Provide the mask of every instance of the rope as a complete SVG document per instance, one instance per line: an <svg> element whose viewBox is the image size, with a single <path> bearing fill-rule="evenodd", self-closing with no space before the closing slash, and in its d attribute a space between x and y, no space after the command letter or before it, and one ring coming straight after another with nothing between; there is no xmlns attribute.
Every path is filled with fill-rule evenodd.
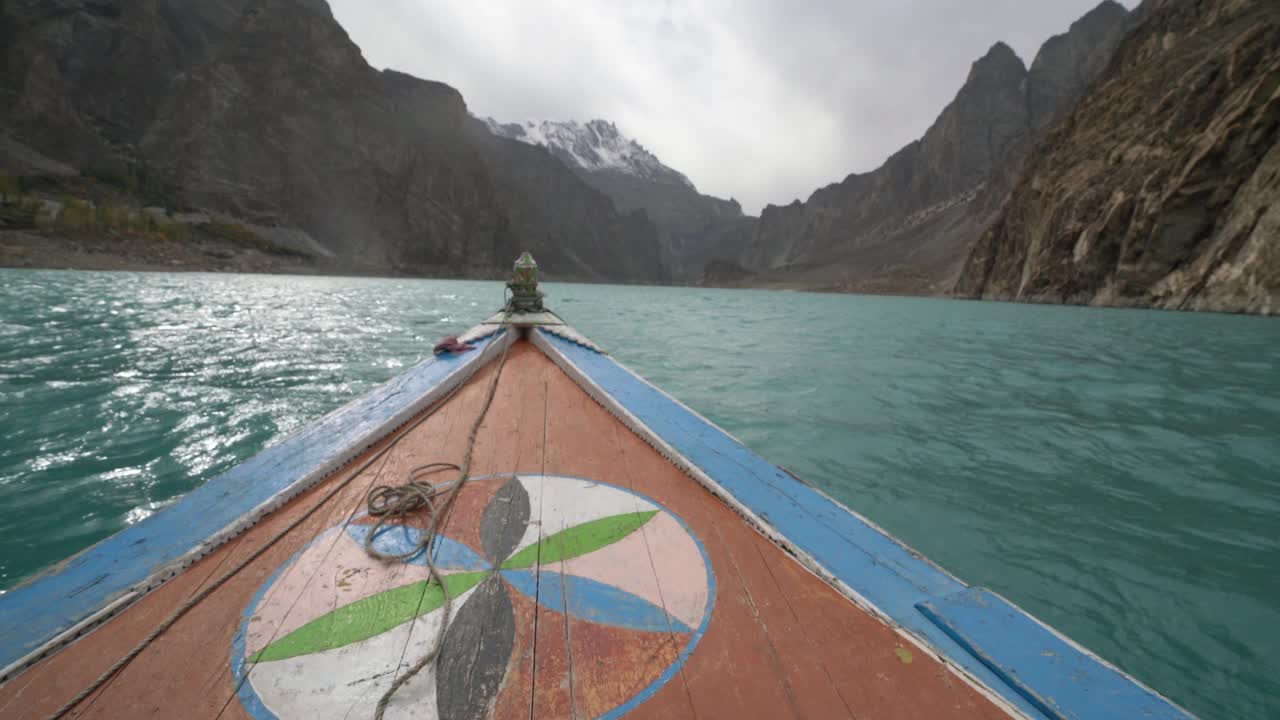
<svg viewBox="0 0 1280 720"><path fill-rule="evenodd" d="M416 468L409 473L409 481L399 486L379 486L371 489L367 498L368 513L379 518L366 535L365 549L368 554L381 559L408 559L423 551L429 574L428 584L435 582L439 584L443 597L441 628L433 640L431 649L402 674L397 676L378 701L374 715L375 720L382 720L388 704L397 691L408 681L433 662L440 654L452 611L453 598L434 562L431 546L437 536L441 518L447 516L460 490L467 483L478 433L494 398L510 347L509 343L504 346L502 355L492 379L483 405L470 430L462 464L434 463ZM428 508L429 518L427 530L415 548L403 554L386 554L373 548L373 539L389 518L403 517L424 507ZM448 468L456 469L459 473L457 481L444 490L418 480L424 475ZM444 498L438 506L434 501L442 494Z"/></svg>
<svg viewBox="0 0 1280 720"><path fill-rule="evenodd" d="M250 565L281 539L298 527L410 433L438 411L472 378L482 365L477 364L448 392L421 415L400 429L389 443L379 450L330 490L316 503L231 569L187 600L167 617L141 641L89 685L50 716L50 720L59 720L109 681L189 611L233 577ZM471 431L462 468L469 468L476 435L495 393L498 377L505 362L511 343L504 343L501 362L496 373L480 416ZM391 692L380 701L377 717L381 718L383 708ZM424 466L411 471L411 476L420 470L429 466ZM434 578L437 574L433 565L429 565ZM434 463L431 465L452 465L447 463ZM453 494L446 502L451 505ZM465 470L459 484L465 480ZM403 681L393 687L398 688Z"/></svg>
<svg viewBox="0 0 1280 720"><path fill-rule="evenodd" d="M450 469L461 471L461 466L453 463L437 462L415 468L409 472L407 483L393 486L382 485L371 488L366 499L368 515L378 517L377 523L371 526L365 537L364 546L366 553L378 559L386 561L407 561L426 548L431 536L427 535L414 548L404 553L385 553L374 547L374 539L387 523L387 519L405 516L426 506L431 517L436 515L435 498L442 491L434 484L419 481L424 477L435 472Z"/></svg>

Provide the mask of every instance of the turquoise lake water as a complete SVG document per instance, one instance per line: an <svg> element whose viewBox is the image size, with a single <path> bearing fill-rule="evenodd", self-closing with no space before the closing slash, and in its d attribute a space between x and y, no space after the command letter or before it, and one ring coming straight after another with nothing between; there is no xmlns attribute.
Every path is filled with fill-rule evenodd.
<svg viewBox="0 0 1280 720"><path fill-rule="evenodd" d="M598 344L765 455L869 517L969 582L994 589L1205 718L1280 718L1280 319L778 292L550 284L550 304ZM464 330L501 304L500 283L193 274L92 273L0 270L0 586L2 589L148 515L297 427L424 359L439 336Z"/></svg>

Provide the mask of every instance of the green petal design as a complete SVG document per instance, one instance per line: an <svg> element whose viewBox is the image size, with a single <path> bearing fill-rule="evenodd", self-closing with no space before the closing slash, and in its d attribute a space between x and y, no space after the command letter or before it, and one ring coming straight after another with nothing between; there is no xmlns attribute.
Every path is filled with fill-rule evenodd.
<svg viewBox="0 0 1280 720"><path fill-rule="evenodd" d="M502 563L501 568L507 570L527 568L537 563L548 564L581 556L612 544L624 538L642 526L659 512L655 511L628 513L593 520L562 531L541 539L539 543L526 547Z"/></svg>
<svg viewBox="0 0 1280 720"><path fill-rule="evenodd" d="M312 621L270 644L249 658L250 663L274 661L338 648L376 636L413 619L437 609L444 605L444 595L439 584L429 584L425 580L381 592L361 599L337 609ZM444 576L443 580L454 598L469 590L491 573L486 570Z"/></svg>

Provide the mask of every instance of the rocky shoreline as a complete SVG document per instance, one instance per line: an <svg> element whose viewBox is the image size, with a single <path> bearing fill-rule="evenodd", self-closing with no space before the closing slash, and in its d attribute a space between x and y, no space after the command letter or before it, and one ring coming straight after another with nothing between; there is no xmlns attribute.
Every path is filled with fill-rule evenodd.
<svg viewBox="0 0 1280 720"><path fill-rule="evenodd" d="M1144 4L1149 17L1124 39L1101 81L1065 121L1034 152L1006 204L967 257L954 293L965 297L1121 307L1148 307L1273 315L1280 313L1280 117L1280 4L1258 1L1185 3L1165 0Z"/></svg>
<svg viewBox="0 0 1280 720"><path fill-rule="evenodd" d="M358 263L286 250L248 246L214 236L200 235L181 241L118 236L99 233L67 233L55 230L7 230L0 227L0 269L163 272L199 272L363 277L499 280L505 278L510 268L505 264L476 272L447 267L427 266L410 269ZM599 282L595 278L549 271L542 274L548 280L558 282ZM615 284L652 285L656 283L620 283Z"/></svg>
<svg viewBox="0 0 1280 720"><path fill-rule="evenodd" d="M36 230L0 230L0 268L100 270L175 271L206 271L210 272L324 274L325 265L301 254L276 254L214 238L188 242L95 234L68 234L56 231Z"/></svg>

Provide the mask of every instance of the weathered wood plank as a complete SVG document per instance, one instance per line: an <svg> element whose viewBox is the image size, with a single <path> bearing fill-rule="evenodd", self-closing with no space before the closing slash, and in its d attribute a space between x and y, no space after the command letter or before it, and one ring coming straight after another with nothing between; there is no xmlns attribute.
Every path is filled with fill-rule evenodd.
<svg viewBox="0 0 1280 720"><path fill-rule="evenodd" d="M734 564L732 548L748 548L764 539L744 525L728 508L683 476L672 474L688 485L678 493L662 493L657 481L666 480L660 471L672 467L653 451L629 443L626 464L634 478L637 489L646 488L690 524L701 537L715 571L717 593L712 624L682 672L691 705L699 717L752 717L795 718L802 717L789 689L778 654L758 616L749 591ZM841 707L836 703L816 717L840 717ZM640 717L650 716L648 707L641 707Z"/></svg>
<svg viewBox="0 0 1280 720"><path fill-rule="evenodd" d="M624 427L616 423L612 427L612 437L626 480L626 485L634 492L657 491L653 486L654 474L660 466L665 471L670 465L664 461L655 465L652 450L635 442L637 438ZM646 526L641 532L656 587L665 607L670 612L681 604L680 588L664 582L656 567L665 562L664 553L666 547L662 534ZM667 705L661 710L671 716L697 717L684 663L678 666L678 674L670 682L672 689L661 698ZM677 635L671 632L668 639L673 652L680 650Z"/></svg>
<svg viewBox="0 0 1280 720"><path fill-rule="evenodd" d="M764 655L761 659L783 687L797 717L808 718L855 718L808 637L800 619L794 615L787 603L785 589L778 586L762 558L763 549L751 542L735 542L725 537L734 535L730 529L717 525L716 537L723 543L734 575L742 587L743 596L763 640ZM788 558L774 558L788 563Z"/></svg>
<svg viewBox="0 0 1280 720"><path fill-rule="evenodd" d="M716 602L712 622L687 665L653 693L653 697L633 711L639 716L764 717L795 717L775 679L761 674L758 664L760 635L750 626L743 610L741 585L723 572L723 549L709 537L708 514L724 507L630 433L621 428L570 379L563 375L553 378L548 433L548 472L573 475L629 487L662 503L685 520L702 539L716 572ZM575 704L583 703L589 686L587 673L600 658L610 655L609 648L590 644L584 638L571 646L575 676L583 674L583 682L575 684ZM652 656L654 661L672 662L670 646ZM569 620L569 637L573 642L575 621ZM598 450L588 453L583 445L587 443ZM595 672L589 680L600 682Z"/></svg>
<svg viewBox="0 0 1280 720"><path fill-rule="evenodd" d="M617 599L623 603L634 597L647 598L655 607L662 605L657 579L644 546L643 524L625 540L600 551L542 565L542 578L549 584L542 590L560 597L552 602L563 604L566 611L558 617L551 645L565 654L572 715L580 717L600 717L618 709L619 704L643 694L648 686L677 661L679 653L667 622L659 631L640 631L598 622L568 610L590 604L597 586L577 579L591 576L616 578L628 591ZM550 382L547 417L548 465L558 474L572 465L572 475L584 478L584 489L573 497L581 506L548 509L545 516L561 518L558 527L544 527L545 532L566 533L584 518L629 511L642 518L650 506L638 507L636 498L611 492L597 493L604 504L598 513L592 511L591 481L619 482L625 461L618 443L617 424L597 415L599 408L563 374L555 373ZM609 551L634 544L641 552Z"/></svg>
<svg viewBox="0 0 1280 720"><path fill-rule="evenodd" d="M541 519L541 505L534 498L539 497L540 477L545 462L544 431L546 408L546 374L551 369L543 358L525 342L512 349L519 352L508 363L513 361L510 387L517 397L515 409L510 412L495 414L495 436L506 440L515 450L514 460L503 472L532 475L533 479L525 481L532 486L528 522L521 540L537 533ZM536 661L534 636L538 609L533 601L508 586L506 590L517 619L515 630L515 650L512 654L503 686L497 696L492 717L498 719L525 720L530 717Z"/></svg>

